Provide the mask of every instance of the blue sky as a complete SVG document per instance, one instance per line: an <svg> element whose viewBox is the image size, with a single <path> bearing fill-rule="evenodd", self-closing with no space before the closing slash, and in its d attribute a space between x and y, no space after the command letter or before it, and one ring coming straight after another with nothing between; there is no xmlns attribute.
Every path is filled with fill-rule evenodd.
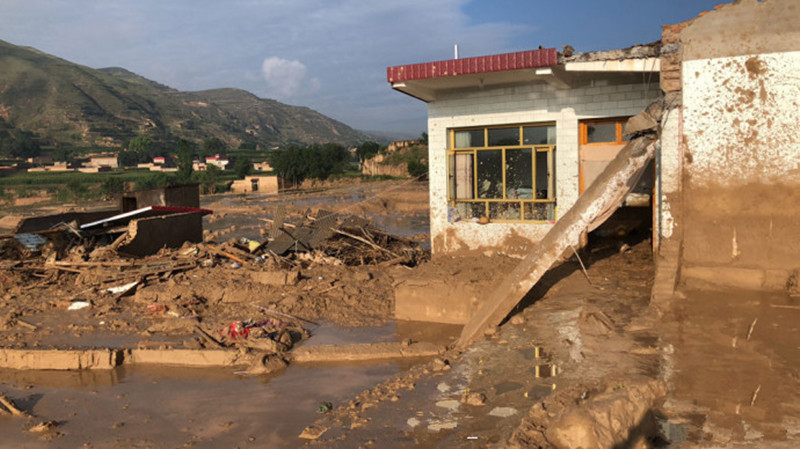
<svg viewBox="0 0 800 449"><path fill-rule="evenodd" d="M180 90L198 90L222 87L236 87L290 104L307 106L361 130L404 132L415 137L426 128L426 104L389 89L385 70L388 66L453 58L453 45L458 43L461 58L570 44L578 51L605 50L658 40L661 25L687 20L721 1L697 0L355 0L0 0L0 38L14 44L32 46L62 58L95 68L119 66Z"/></svg>

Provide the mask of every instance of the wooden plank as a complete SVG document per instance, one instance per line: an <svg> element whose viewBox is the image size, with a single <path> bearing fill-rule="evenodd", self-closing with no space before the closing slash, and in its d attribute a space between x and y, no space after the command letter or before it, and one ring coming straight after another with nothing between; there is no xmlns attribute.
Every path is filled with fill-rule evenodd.
<svg viewBox="0 0 800 449"><path fill-rule="evenodd" d="M618 208L623 203L619 200L621 191L623 197L635 184L643 169L654 155L655 145L650 137L642 137L628 143L597 179L579 198L575 204L553 227L529 255L519 263L498 288L494 290L467 324L455 344L456 348L464 348L483 335L487 328L498 325L504 319L548 270L560 259L562 254L572 246L578 244L580 236L598 217L609 215L608 211Z"/></svg>

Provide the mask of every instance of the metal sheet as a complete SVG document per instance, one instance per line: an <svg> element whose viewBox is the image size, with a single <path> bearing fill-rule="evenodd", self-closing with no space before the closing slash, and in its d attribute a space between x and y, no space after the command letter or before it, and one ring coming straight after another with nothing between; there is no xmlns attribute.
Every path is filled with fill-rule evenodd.
<svg viewBox="0 0 800 449"><path fill-rule="evenodd" d="M492 72L516 70L532 68L548 67L556 65L558 61L557 49L540 49L518 52L468 58L396 66L387 68L387 81L393 83L414 80Z"/></svg>

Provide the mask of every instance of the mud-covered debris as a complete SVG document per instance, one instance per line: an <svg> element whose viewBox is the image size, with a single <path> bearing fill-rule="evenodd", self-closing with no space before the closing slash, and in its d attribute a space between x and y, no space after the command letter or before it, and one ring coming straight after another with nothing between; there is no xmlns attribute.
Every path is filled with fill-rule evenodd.
<svg viewBox="0 0 800 449"><path fill-rule="evenodd" d="M303 430L299 436L299 438L313 440L315 440L322 436L328 429L327 427L320 425L314 425L307 427Z"/></svg>
<svg viewBox="0 0 800 449"><path fill-rule="evenodd" d="M24 411L17 406L12 400L1 394L0 395L0 415L4 414L9 415L16 417L22 417L27 418L32 417L32 415Z"/></svg>

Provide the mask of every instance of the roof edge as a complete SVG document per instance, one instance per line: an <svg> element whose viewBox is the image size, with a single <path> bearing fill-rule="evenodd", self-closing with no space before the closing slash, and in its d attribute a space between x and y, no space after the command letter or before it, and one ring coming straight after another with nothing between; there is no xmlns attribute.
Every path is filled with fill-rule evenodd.
<svg viewBox="0 0 800 449"><path fill-rule="evenodd" d="M406 81L456 76L462 75L485 73L554 66L558 64L558 50L554 49L542 49L450 60L387 67L387 81L391 84Z"/></svg>

